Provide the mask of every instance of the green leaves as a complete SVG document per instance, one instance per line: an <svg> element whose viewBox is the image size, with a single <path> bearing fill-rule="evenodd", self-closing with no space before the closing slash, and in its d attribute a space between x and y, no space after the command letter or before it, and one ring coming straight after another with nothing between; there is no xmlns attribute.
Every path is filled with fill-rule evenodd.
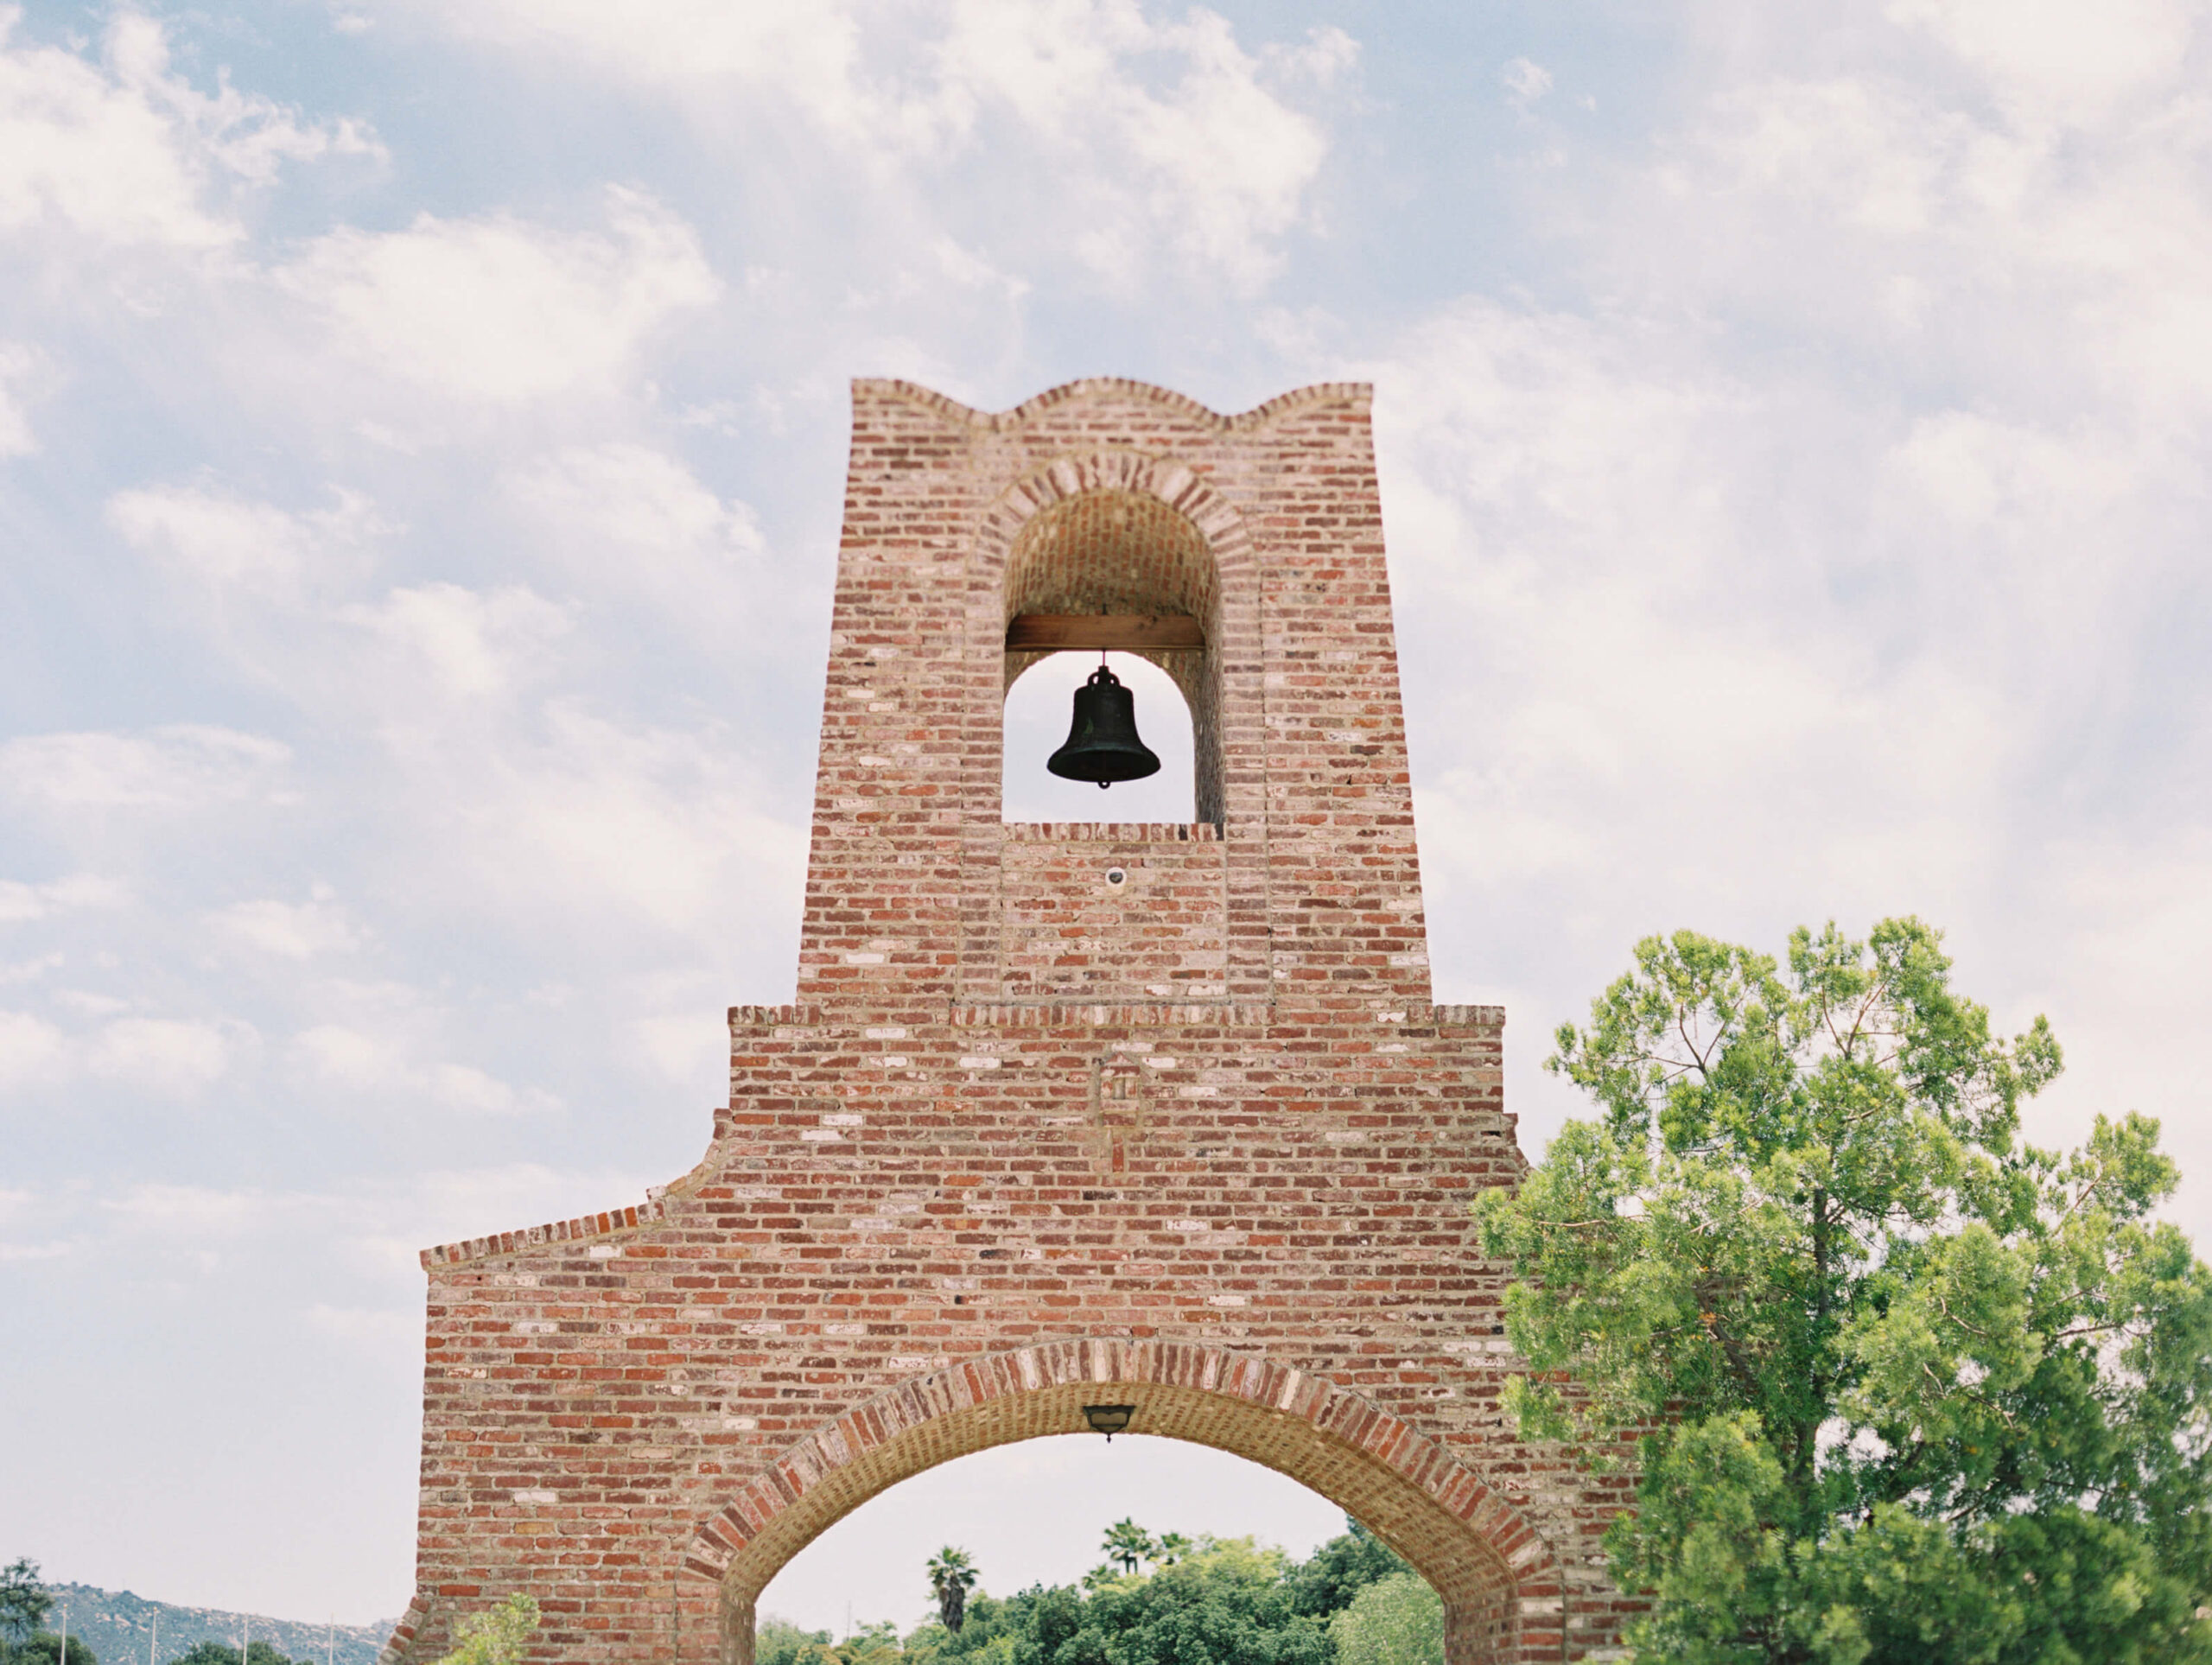
<svg viewBox="0 0 2212 1665"><path fill-rule="evenodd" d="M1394 1575L1363 1588L1348 1607L1336 1615L1329 1626L1338 1665L1445 1665L1443 1606L1434 1591L1409 1571Z"/></svg>
<svg viewBox="0 0 2212 1665"><path fill-rule="evenodd" d="M437 1662L437 1665L519 1665L541 1619L536 1599L523 1592L513 1592L495 1608L472 1616L461 1625L460 1646Z"/></svg>
<svg viewBox="0 0 2212 1665"><path fill-rule="evenodd" d="M1301 1565L1251 1540L1151 1535L1129 1521L1121 1538L1132 1545L1140 1534L1154 1550L1149 1573L1111 1573L1077 1587L1032 1588L1003 1601L977 1594L959 1631L926 1624L899 1643L888 1636L882 1655L828 1643L779 1621L763 1620L756 1637L756 1657L765 1665L1333 1665L1338 1645L1332 1621L1380 1583L1400 1586L1352 1627L1364 1649L1441 1643L1440 1603L1398 1557L1355 1523ZM1418 1652L1395 1661L1395 1665L1442 1665Z"/></svg>
<svg viewBox="0 0 2212 1665"><path fill-rule="evenodd" d="M2019 1107L2059 1073L2061 1049L2042 1018L2010 1042L1996 1037L1986 1010L1954 992L1938 932L1910 918L1882 921L1862 943L1829 926L1793 933L1783 962L1687 931L1638 944L1633 969L1594 1001L1587 1027L1563 1026L1551 1067L1590 1093L1599 1116L1567 1124L1516 1195L1488 1194L1476 1205L1484 1247L1519 1274L1505 1304L1508 1331L1530 1366L1506 1398L1525 1435L1576 1440L1594 1465L1637 1451L1641 1505L1608 1539L1622 1576L1658 1602L1642 1643L1649 1658L1707 1660L2065 1660L2078 1627L2055 1610L2060 1586L2131 1642L2212 1658L2208 1626L2183 1616L2212 1599L2212 1298L2206 1272L2179 1233L2149 1218L2177 1180L2148 1119L2100 1120L2084 1148L2065 1158L2018 1143Z"/></svg>
<svg viewBox="0 0 2212 1665"><path fill-rule="evenodd" d="M957 1633L963 1627L967 1595L976 1584L980 1575L966 1551L947 1545L927 1563L926 1574L942 1622L950 1631Z"/></svg>

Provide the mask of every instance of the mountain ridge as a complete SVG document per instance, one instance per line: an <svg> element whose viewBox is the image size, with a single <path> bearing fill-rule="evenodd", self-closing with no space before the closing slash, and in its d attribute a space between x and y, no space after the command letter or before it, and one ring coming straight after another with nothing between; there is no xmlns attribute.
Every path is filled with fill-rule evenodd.
<svg viewBox="0 0 2212 1665"><path fill-rule="evenodd" d="M66 1606L73 1649L80 1639L101 1665L166 1665L202 1640L213 1640L237 1649L243 1631L255 1641L265 1641L290 1657L321 1665L374 1665L397 1619L355 1625L298 1621L155 1600L128 1591L115 1592L79 1584L54 1582L44 1586L54 1600L45 1628L59 1631Z"/></svg>

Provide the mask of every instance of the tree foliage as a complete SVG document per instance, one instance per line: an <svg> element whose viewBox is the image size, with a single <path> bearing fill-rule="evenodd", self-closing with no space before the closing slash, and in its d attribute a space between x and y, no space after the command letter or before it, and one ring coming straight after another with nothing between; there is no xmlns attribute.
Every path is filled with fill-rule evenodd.
<svg viewBox="0 0 2212 1665"><path fill-rule="evenodd" d="M963 1626L966 1598L977 1581L978 1573L965 1551L947 1545L928 1564L926 1572L943 1624L956 1634Z"/></svg>
<svg viewBox="0 0 2212 1665"><path fill-rule="evenodd" d="M518 1665L541 1620L536 1599L523 1592L513 1592L495 1608L468 1617L461 1627L458 1647L438 1661L435 1665Z"/></svg>
<svg viewBox="0 0 2212 1665"><path fill-rule="evenodd" d="M59 1665L64 1655L64 1638L56 1631L39 1630L22 1642L10 1645L3 1656L10 1665ZM95 1653L76 1636L71 1635L66 1638L67 1665L98 1665Z"/></svg>
<svg viewBox="0 0 2212 1665"><path fill-rule="evenodd" d="M1916 919L1890 919L1857 943L1834 928L1792 936L1785 969L1766 956L1687 932L1639 944L1634 968L1594 1002L1589 1028L1562 1027L1550 1065L1592 1096L1602 1115L1567 1124L1515 1196L1492 1192L1478 1205L1485 1247L1521 1276L1507 1299L1508 1332L1533 1369L1512 1385L1510 1406L1525 1433L1580 1441L1599 1463L1636 1457L1640 1505L1608 1538L1618 1578L1656 1599L1637 1642L1643 1658L1688 1662L1962 1662L1999 1665L2212 1659L2212 1628L2194 1615L2212 1595L2212 1281L2178 1230L2149 1217L2177 1180L2148 1118L2098 1119L2085 1147L2066 1156L2019 1141L2019 1107L2059 1073L2061 1051L2043 1019L2011 1041L1993 1035L1986 1010L1955 994L1938 934Z"/></svg>
<svg viewBox="0 0 2212 1665"><path fill-rule="evenodd" d="M1129 1518L1126 1517L1107 1528L1102 1546L1109 1563L1118 1567L1125 1575L1136 1573L1141 1564L1154 1559L1157 1554L1157 1548L1149 1533Z"/></svg>
<svg viewBox="0 0 2212 1665"><path fill-rule="evenodd" d="M27 1557L20 1557L0 1570L0 1637L10 1642L23 1642L39 1629L54 1600L41 1582L39 1564Z"/></svg>
<svg viewBox="0 0 2212 1665"><path fill-rule="evenodd" d="M761 1620L755 1636L756 1665L1334 1665L1338 1652L1329 1621L1371 1584L1407 1572L1404 1563L1356 1524L1301 1564L1248 1539L1188 1538L1171 1532L1155 1538L1132 1522L1122 1522L1107 1534L1110 1559L1077 1586L1035 1586L1002 1600L977 1590L967 1599L957 1630L938 1619L921 1624L901 1641L889 1626L874 1626L840 1643L772 1617ZM1436 1665L1435 1661L1373 1659L1367 1665Z"/></svg>
<svg viewBox="0 0 2212 1665"><path fill-rule="evenodd" d="M168 1665L240 1665L241 1655L238 1648L210 1639L199 1642L190 1649L178 1656ZM249 1638L245 1653L245 1665L308 1665L305 1660L296 1661L266 1641Z"/></svg>
<svg viewBox="0 0 2212 1665"><path fill-rule="evenodd" d="M1429 1585L1408 1571L1392 1575L1361 1588L1351 1604L1331 1620L1330 1631L1338 1665L1444 1665L1444 1612L1441 1601Z"/></svg>

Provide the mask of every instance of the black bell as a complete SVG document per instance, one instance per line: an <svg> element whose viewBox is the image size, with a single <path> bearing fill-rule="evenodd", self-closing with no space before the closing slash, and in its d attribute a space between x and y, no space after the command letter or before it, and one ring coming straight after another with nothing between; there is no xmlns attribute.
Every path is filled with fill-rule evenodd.
<svg viewBox="0 0 2212 1665"><path fill-rule="evenodd" d="M1051 773L1070 779L1095 781L1103 790L1116 781L1142 778L1159 772L1160 759L1140 740L1135 721L1133 695L1103 663L1074 694L1073 717L1069 740L1046 762Z"/></svg>

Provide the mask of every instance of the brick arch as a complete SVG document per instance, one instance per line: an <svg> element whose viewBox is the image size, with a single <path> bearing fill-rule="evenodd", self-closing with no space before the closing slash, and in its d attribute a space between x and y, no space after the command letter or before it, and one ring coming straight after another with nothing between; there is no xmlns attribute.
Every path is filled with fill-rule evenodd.
<svg viewBox="0 0 2212 1665"><path fill-rule="evenodd" d="M1135 1408L1129 1432L1210 1445L1280 1471L1331 1498L1402 1554L1445 1599L1452 1665L1516 1659L1524 1605L1556 1613L1562 1583L1555 1554L1516 1508L1436 1443L1358 1395L1310 1373L1200 1344L1093 1339L1042 1344L970 1361L893 1388L809 1433L775 1458L690 1539L683 1571L719 1586L725 1665L751 1665L754 1600L777 1573L821 1532L889 1487L949 1460L1020 1439L1085 1431L1085 1403L1128 1403Z"/></svg>
<svg viewBox="0 0 2212 1665"><path fill-rule="evenodd" d="M1175 680L1191 709L1196 776L1193 796L1198 820L1224 823L1232 807L1228 759L1243 749L1255 756L1260 738L1259 611L1254 547L1243 516L1195 469L1173 457L1118 450L1058 459L1006 487L982 516L972 572L974 588L991 600L976 608L974 646L1000 661L1001 696L1041 655L1003 653L1004 625L1017 611L1163 611L1191 613L1205 624L1208 644L1204 650L1144 653Z"/></svg>

